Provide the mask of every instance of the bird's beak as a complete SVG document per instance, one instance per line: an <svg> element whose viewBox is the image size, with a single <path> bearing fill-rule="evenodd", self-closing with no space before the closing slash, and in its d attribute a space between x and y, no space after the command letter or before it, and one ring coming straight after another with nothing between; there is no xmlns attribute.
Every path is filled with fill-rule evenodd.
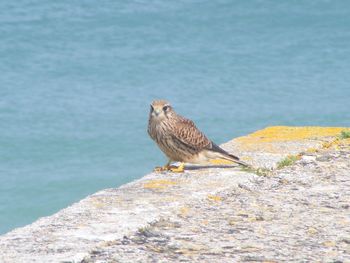
<svg viewBox="0 0 350 263"><path fill-rule="evenodd" d="M157 117L161 112L161 110L159 110L156 109L155 108L154 113Z"/></svg>

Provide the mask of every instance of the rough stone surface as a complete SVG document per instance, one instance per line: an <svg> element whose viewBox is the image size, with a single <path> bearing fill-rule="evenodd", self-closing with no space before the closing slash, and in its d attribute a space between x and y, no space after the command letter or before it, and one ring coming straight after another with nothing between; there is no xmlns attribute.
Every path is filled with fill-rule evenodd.
<svg viewBox="0 0 350 263"><path fill-rule="evenodd" d="M350 262L350 140L335 140L334 136L338 128L325 128L322 132L318 129L319 139L313 134L299 139L293 132L285 141L287 146L283 147L283 140L267 140L268 136L264 136L247 147L242 142L251 135L236 139L224 145L226 149L236 149L255 166L273 167L289 154L301 154L298 161L290 166L271 171L266 177L231 167L191 167L183 174L153 173L120 188L101 191L49 217L43 218L28 226L14 230L0 237L0 262L265 262ZM265 157L262 152L269 148L274 158ZM306 128L290 128L293 130Z"/></svg>
<svg viewBox="0 0 350 263"><path fill-rule="evenodd" d="M290 155L296 155L305 151L318 149L322 147L333 140L335 136L339 135L345 128L331 127L299 127L276 126L263 129L243 137L236 138L222 145L227 150L241 156L244 161L251 164L256 167L272 169L270 168L276 168L278 162Z"/></svg>

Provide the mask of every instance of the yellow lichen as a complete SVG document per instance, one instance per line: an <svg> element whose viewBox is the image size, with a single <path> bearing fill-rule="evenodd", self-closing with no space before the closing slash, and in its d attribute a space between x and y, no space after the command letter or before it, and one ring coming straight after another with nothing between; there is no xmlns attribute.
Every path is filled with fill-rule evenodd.
<svg viewBox="0 0 350 263"><path fill-rule="evenodd" d="M237 224L237 222L236 221L231 219L232 220L229 220L228 224L232 226Z"/></svg>
<svg viewBox="0 0 350 263"><path fill-rule="evenodd" d="M295 141L299 140L308 139L336 136L345 130L350 130L349 128L337 127L300 127L278 126L272 126L255 132L246 136L238 138L237 140L243 142L257 141L260 142L268 142L291 141Z"/></svg>
<svg viewBox="0 0 350 263"><path fill-rule="evenodd" d="M326 149L331 147L332 145L336 143L336 139L335 141L325 142L322 144L322 148Z"/></svg>
<svg viewBox="0 0 350 263"><path fill-rule="evenodd" d="M164 189L172 185L175 185L176 183L176 182L168 180L164 180L160 179L158 180L151 180L146 183L143 184L143 187L149 189Z"/></svg>
<svg viewBox="0 0 350 263"><path fill-rule="evenodd" d="M310 148L305 151L308 153L315 153L319 151L318 149L314 148Z"/></svg>
<svg viewBox="0 0 350 263"><path fill-rule="evenodd" d="M185 206L183 207L181 207L180 210L180 216L183 217L187 217L189 213L189 209L190 211L189 207Z"/></svg>
<svg viewBox="0 0 350 263"><path fill-rule="evenodd" d="M250 156L244 156L240 159L244 161L250 161L254 159Z"/></svg>
<svg viewBox="0 0 350 263"><path fill-rule="evenodd" d="M346 146L350 145L350 138L340 139L341 138L337 138L332 141L323 143L322 148L326 149L331 148L335 148L333 149L339 150L341 146Z"/></svg>
<svg viewBox="0 0 350 263"><path fill-rule="evenodd" d="M284 142L294 142L306 140L313 140L316 142L322 142L326 138L332 137L337 139L341 133L345 131L350 131L350 128L336 127L299 127L277 126L273 126L255 132L246 136L240 137L234 140L241 145L240 146L241 150L248 151L262 151L270 153L279 153L283 152L287 149Z"/></svg>
<svg viewBox="0 0 350 263"><path fill-rule="evenodd" d="M229 165L233 163L234 162L222 159L212 159L214 160L210 160L210 164L211 163L214 165Z"/></svg>
<svg viewBox="0 0 350 263"><path fill-rule="evenodd" d="M222 201L222 197L214 195L208 195L207 197L209 200L217 202Z"/></svg>
<svg viewBox="0 0 350 263"><path fill-rule="evenodd" d="M308 234L314 236L312 235L316 235L318 232L318 230L312 227L310 227L307 231Z"/></svg>

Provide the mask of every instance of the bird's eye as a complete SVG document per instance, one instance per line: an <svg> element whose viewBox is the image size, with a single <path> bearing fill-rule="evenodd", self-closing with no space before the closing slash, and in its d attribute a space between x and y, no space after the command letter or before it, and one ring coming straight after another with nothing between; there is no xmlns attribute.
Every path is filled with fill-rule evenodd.
<svg viewBox="0 0 350 263"><path fill-rule="evenodd" d="M150 106L150 111L153 112L154 110L153 106L151 104Z"/></svg>
<svg viewBox="0 0 350 263"><path fill-rule="evenodd" d="M168 107L167 105L163 107L163 111L167 111L169 109L169 105Z"/></svg>

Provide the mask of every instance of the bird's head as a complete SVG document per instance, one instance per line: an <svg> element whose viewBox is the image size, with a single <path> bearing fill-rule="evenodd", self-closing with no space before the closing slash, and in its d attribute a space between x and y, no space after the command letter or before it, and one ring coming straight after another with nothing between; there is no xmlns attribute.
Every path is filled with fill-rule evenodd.
<svg viewBox="0 0 350 263"><path fill-rule="evenodd" d="M170 103L165 100L156 100L152 102L150 106L150 118L152 118L154 120L161 121L169 117L173 112L172 105L171 107Z"/></svg>

